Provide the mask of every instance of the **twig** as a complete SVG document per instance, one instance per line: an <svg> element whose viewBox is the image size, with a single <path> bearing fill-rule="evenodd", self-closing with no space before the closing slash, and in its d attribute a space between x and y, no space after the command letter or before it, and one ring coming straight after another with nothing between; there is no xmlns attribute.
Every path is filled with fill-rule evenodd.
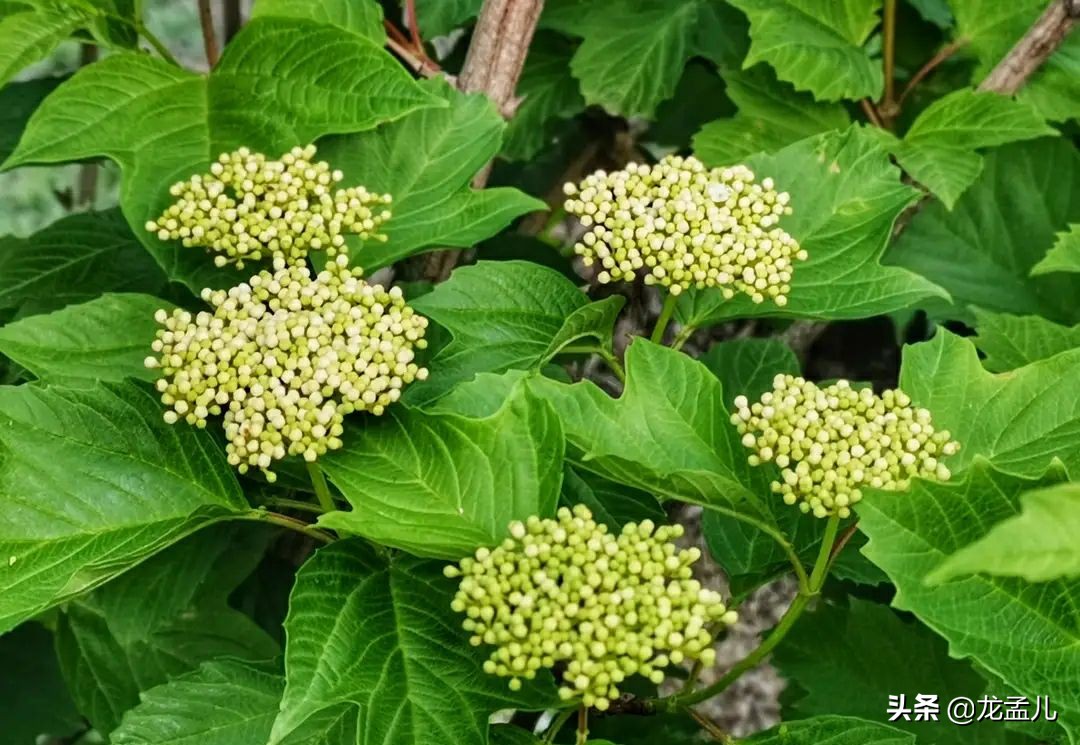
<svg viewBox="0 0 1080 745"><path fill-rule="evenodd" d="M457 84L465 93L481 92L489 97L504 117L512 114L517 104L514 94L545 0L484 0ZM430 254L425 260L423 274L430 281L437 282L447 279L461 253L458 249ZM473 188L483 188L490 174L490 165L480 171L473 179Z"/></svg>
<svg viewBox="0 0 1080 745"><path fill-rule="evenodd" d="M868 99L864 98L860 100L860 104L869 121L875 126L882 128L884 127L882 120L873 103Z"/></svg>
<svg viewBox="0 0 1080 745"><path fill-rule="evenodd" d="M1075 0L1053 0L1049 6L978 87L982 91L990 91L1005 95L1014 95L1061 44L1072 29L1080 12L1080 3Z"/></svg>
<svg viewBox="0 0 1080 745"><path fill-rule="evenodd" d="M270 523L305 535L323 543L331 543L335 540L332 535L298 519L263 509L256 509L242 515L246 519Z"/></svg>
<svg viewBox="0 0 1080 745"><path fill-rule="evenodd" d="M223 0L224 18L224 39L226 44L238 33L242 25L242 14L240 4L240 0Z"/></svg>
<svg viewBox="0 0 1080 745"><path fill-rule="evenodd" d="M689 706L686 710L687 714L715 741L729 745L735 742L733 738L707 717Z"/></svg>
<svg viewBox="0 0 1080 745"><path fill-rule="evenodd" d="M166 45L142 23L137 21L135 26L137 33L145 39L163 59L172 64L179 66L181 65L168 49Z"/></svg>
<svg viewBox="0 0 1080 745"><path fill-rule="evenodd" d="M426 62L415 54L409 45L402 43L389 35L385 44L408 65L415 72L424 77L434 77L440 74L440 68L431 66L430 61Z"/></svg>
<svg viewBox="0 0 1080 745"><path fill-rule="evenodd" d="M920 68L907 84L901 94L896 105L900 107L916 86L940 65L968 43L967 38L958 38L940 50Z"/></svg>
<svg viewBox="0 0 1080 745"><path fill-rule="evenodd" d="M219 57L219 49L215 31L213 15L210 3L210 0L197 0L201 28L205 53L208 65L211 69L217 64Z"/></svg>
<svg viewBox="0 0 1080 745"><path fill-rule="evenodd" d="M895 43L897 0L884 0L883 15L883 57L884 95L879 110L886 126L891 129L897 112L897 108L895 100Z"/></svg>
<svg viewBox="0 0 1080 745"><path fill-rule="evenodd" d="M847 544L857 531L858 525L857 521L846 528L836 541L831 551L829 562L830 567Z"/></svg>

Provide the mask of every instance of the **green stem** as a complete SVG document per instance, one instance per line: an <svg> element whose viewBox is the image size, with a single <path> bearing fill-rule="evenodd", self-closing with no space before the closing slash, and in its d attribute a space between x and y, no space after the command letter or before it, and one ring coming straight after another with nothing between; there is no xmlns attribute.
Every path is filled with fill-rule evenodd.
<svg viewBox="0 0 1080 745"><path fill-rule="evenodd" d="M323 512L332 512L337 510L336 506L330 493L328 485L322 470L316 462L306 462L306 466L317 498Z"/></svg>
<svg viewBox="0 0 1080 745"><path fill-rule="evenodd" d="M696 330L696 327L691 325L685 325L678 332L673 342L672 347L675 351L680 351Z"/></svg>
<svg viewBox="0 0 1080 745"><path fill-rule="evenodd" d="M587 745L588 737L588 709L583 705L578 708L578 723L576 741L576 745Z"/></svg>
<svg viewBox="0 0 1080 745"><path fill-rule="evenodd" d="M576 710L571 708L563 711L555 718L545 735L543 741L545 743L553 743L558 733L566 723L574 714Z"/></svg>
<svg viewBox="0 0 1080 745"><path fill-rule="evenodd" d="M791 564L798 581L800 592L807 593L811 591L810 582L799 558L792 545L786 539L780 531L752 517L721 506L709 504L703 507L748 524L756 528L770 537L781 547Z"/></svg>
<svg viewBox="0 0 1080 745"><path fill-rule="evenodd" d="M319 514L324 514L324 510L321 506L298 500L276 497L268 497L262 500L262 503L269 507L275 507Z"/></svg>
<svg viewBox="0 0 1080 745"><path fill-rule="evenodd" d="M143 23L139 22L136 25L136 30L158 53L165 60L179 67L179 63L160 39L158 39Z"/></svg>
<svg viewBox="0 0 1080 745"><path fill-rule="evenodd" d="M612 352L607 349L600 346L588 345L568 345L561 348L558 353L561 354L597 354L603 359L620 382L625 383L625 372L623 367L619 361Z"/></svg>
<svg viewBox="0 0 1080 745"><path fill-rule="evenodd" d="M281 527L301 533L323 543L330 543L334 541L334 537L330 534L295 518L262 509L256 509L242 516L245 519L269 523Z"/></svg>
<svg viewBox="0 0 1080 745"><path fill-rule="evenodd" d="M657 702L657 708L669 711L691 706L711 698L725 690L748 671L758 666L786 636L803 612L812 598L818 594L824 581L839 523L839 516L829 516L821 547L810 576L808 591L800 589L788 610L767 638L752 652L711 685L686 694L679 694Z"/></svg>
<svg viewBox="0 0 1080 745"><path fill-rule="evenodd" d="M670 292L665 299L662 309L652 333L650 339L653 343L662 344L664 335L669 322L674 313L678 300L678 296Z"/></svg>

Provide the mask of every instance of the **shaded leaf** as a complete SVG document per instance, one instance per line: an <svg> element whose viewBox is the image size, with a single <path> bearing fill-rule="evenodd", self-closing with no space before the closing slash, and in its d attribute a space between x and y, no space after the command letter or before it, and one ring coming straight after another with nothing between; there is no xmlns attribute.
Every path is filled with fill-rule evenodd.
<svg viewBox="0 0 1080 745"><path fill-rule="evenodd" d="M382 422L369 418L360 429L345 435L346 446L321 460L327 475L354 508L349 512L332 512L318 518L321 526L367 537L381 544L402 548L416 555L454 559L470 553L480 546L493 546L506 536L510 522L534 515L553 516L561 483L564 442L556 413L520 383L499 410L489 417L477 419L453 414L394 408Z"/></svg>
<svg viewBox="0 0 1080 745"><path fill-rule="evenodd" d="M1064 275L1029 277L1031 270L1053 242L1055 232L1080 219L1080 156L1069 142L1058 137L1008 145L985 155L982 174L957 202L951 213L940 203L930 203L916 215L889 251L887 262L913 270L949 291L955 304L948 312L948 317L969 320L969 306L1021 315L1041 315L1055 321L1068 323L1080 320L1080 311L1072 300L1080 294L1080 276Z"/></svg>
<svg viewBox="0 0 1080 745"><path fill-rule="evenodd" d="M783 723L744 740L744 745L915 745L915 736L881 722L841 716L822 716L809 719Z"/></svg>
<svg viewBox="0 0 1080 745"><path fill-rule="evenodd" d="M481 672L484 652L470 645L459 616L449 609L456 584L443 576L440 565L399 554L388 564L361 541L343 540L321 550L300 569L290 603L285 661L287 685L268 745L278 745L314 714L343 707L360 708L359 733L347 742L360 744L428 745L435 742L452 742L456 745L488 745L488 715L501 708L542 709L554 701L554 686L549 679L515 694L507 689L505 680Z"/></svg>
<svg viewBox="0 0 1080 745"><path fill-rule="evenodd" d="M980 573L1009 577L1020 577L1031 582L1080 578L1080 508L1080 484L1060 484L1027 493L1020 496L1022 512L1007 518L995 525L981 538L961 548L949 557L927 578L934 583L973 573Z"/></svg>
<svg viewBox="0 0 1080 745"><path fill-rule="evenodd" d="M585 470L579 470L567 464L564 473L560 504L571 508L581 503L589 508L597 522L607 525L611 530L617 530L627 523L650 519L659 525L667 521L666 514L656 497L647 492L610 481Z"/></svg>
<svg viewBox="0 0 1080 745"><path fill-rule="evenodd" d="M423 37L429 40L434 37L447 35L455 29L463 26L478 15L483 0L416 0L416 11L419 27Z"/></svg>
<svg viewBox="0 0 1080 745"><path fill-rule="evenodd" d="M795 265L788 305L782 309L770 303L755 304L744 295L725 301L718 289L689 290L681 296L677 314L683 323L697 327L729 319L762 316L788 316L837 319L866 317L904 308L929 297L945 297L945 291L913 272L878 263L899 214L917 198L917 192L900 182L900 175L875 135L860 126L841 132L826 133L791 145L773 155L759 155L748 162L759 178L774 177L779 190L790 192L793 214L784 218L780 225L800 241L810 258Z"/></svg>
<svg viewBox="0 0 1080 745"><path fill-rule="evenodd" d="M419 110L398 121L366 133L328 138L320 144L320 154L345 173L345 183L360 183L370 190L392 194L392 218L385 225L386 242L369 241L359 249L352 245L353 259L369 271L420 252L445 247L469 247L497 233L522 214L547 208L544 203L515 189L505 187L474 190L468 185L475 174L498 153L505 122L485 95L459 93L442 80L432 79L419 85L422 92L445 106Z"/></svg>
<svg viewBox="0 0 1080 745"><path fill-rule="evenodd" d="M710 166L730 165L758 152L773 152L804 138L833 130L846 128L851 122L844 108L837 104L817 103L811 95L796 92L789 84L779 82L769 67L760 63L746 70L726 69L723 73L727 95L737 106L738 112L735 116L707 123L693 138L694 154Z"/></svg>
<svg viewBox="0 0 1080 745"><path fill-rule="evenodd" d="M34 385L0 388L0 493L4 502L5 519L0 529L0 611L0 631L8 629L50 607L92 589L204 525L248 510L241 489L221 450L207 432L191 427L166 425L157 396L141 385L132 383L104 384L80 391Z"/></svg>
<svg viewBox="0 0 1080 745"><path fill-rule="evenodd" d="M14 82L0 88L0 163L13 152L29 118L37 107L65 78L59 77L51 77L19 82Z"/></svg>
<svg viewBox="0 0 1080 745"><path fill-rule="evenodd" d="M883 80L880 64L869 56L863 46L878 23L879 3L869 0L730 0L731 4L743 11L750 19L751 46L744 63L745 68L764 60L772 66L780 79L791 83L799 90L809 91L817 100L832 101L867 97L875 101L881 95Z"/></svg>
<svg viewBox="0 0 1080 745"><path fill-rule="evenodd" d="M751 400L756 400L765 392L772 389L773 380L777 374L800 374L800 365L793 351L779 338L758 339L751 338L725 341L714 344L699 359L722 383L725 395L724 400L725 406L731 407L736 396L744 395Z"/></svg>
<svg viewBox="0 0 1080 745"><path fill-rule="evenodd" d="M908 492L872 492L857 507L861 527L871 538L862 551L887 573L898 589L892 605L911 612L949 642L951 657L969 658L1028 697L1047 696L1061 715L1059 723L1075 732L1080 719L1080 695L1074 683L1080 674L1080 646L1076 645L1077 621L1075 609L1080 603L1080 580L1058 580L1037 584L1018 579L977 575L931 587L925 581L947 556L987 534L994 525L1020 512L1020 495L1046 481L1024 479L995 471L986 461L978 461L963 480L940 483L916 479Z"/></svg>
<svg viewBox="0 0 1080 745"><path fill-rule="evenodd" d="M985 311L975 308L974 312L978 334L973 341L985 356L982 364L992 372L1002 372L1025 366L1030 363L1049 358L1063 352L1080 346L1080 325L1070 327L1057 324L1039 316L1016 316Z"/></svg>
<svg viewBox="0 0 1080 745"><path fill-rule="evenodd" d="M329 25L292 18L263 17L247 24L228 46L208 78L142 54L115 54L82 69L50 95L34 114L15 153L4 163L5 168L34 163L57 163L103 156L116 160L122 171L121 204L127 221L167 274L198 292L205 286L229 286L242 274L216 268L206 250L160 241L143 227L170 202L169 185L206 171L215 155L244 145L273 156L326 134L366 130L420 108L442 103L417 85L397 61L373 41Z"/></svg>
<svg viewBox="0 0 1080 745"><path fill-rule="evenodd" d="M0 659L4 659L4 668L0 675L0 729L4 734L5 741L13 745L36 745L41 734L63 739L84 729L83 720L62 678L53 647L53 635L41 625L31 622L22 625L0 637Z"/></svg>
<svg viewBox="0 0 1080 745"><path fill-rule="evenodd" d="M150 346L160 325L154 321L154 313L161 308L172 310L172 305L155 297L137 294L107 294L89 302L68 306L52 313L28 317L0 327L0 352L17 362L44 382L74 384L97 381L118 382L130 377L152 381L158 377L158 373L145 367L143 362L151 351Z"/></svg>
<svg viewBox="0 0 1080 745"><path fill-rule="evenodd" d="M932 340L905 348L899 383L918 405L931 411L935 428L949 430L962 447L947 463L954 473L971 465L977 456L982 456L1000 470L1030 477L1042 474L1054 459L1060 460L1070 472L1080 466L1080 401L1071 393L1080 383L1080 350L1064 353L997 376L983 369L973 343L940 328Z"/></svg>

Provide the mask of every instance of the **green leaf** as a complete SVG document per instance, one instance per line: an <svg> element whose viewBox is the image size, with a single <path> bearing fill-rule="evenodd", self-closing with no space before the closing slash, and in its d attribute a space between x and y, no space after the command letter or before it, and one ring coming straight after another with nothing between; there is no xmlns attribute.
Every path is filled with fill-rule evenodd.
<svg viewBox="0 0 1080 745"><path fill-rule="evenodd" d="M346 183L361 183L370 190L392 194L392 217L385 227L387 242L368 242L352 256L369 271L423 251L446 247L469 247L497 233L522 214L547 208L544 203L513 188L471 189L469 183L475 174L498 153L505 122L484 94L465 95L452 88L443 80L433 79L420 84L422 92L445 106L417 111L399 121L371 131L355 135L328 138L320 144L320 154L345 173Z"/></svg>
<svg viewBox="0 0 1080 745"><path fill-rule="evenodd" d="M4 668L0 676L0 729L4 734L5 741L14 745L35 745L41 735L62 739L83 730L83 721L66 687L57 663L52 634L39 624L30 622L0 637L0 656L4 661Z"/></svg>
<svg viewBox="0 0 1080 745"><path fill-rule="evenodd" d="M543 378L533 378L530 386L553 405L561 419L569 446L567 458L578 467L614 481L654 493L661 498L735 506L751 512L761 512L755 495L768 493L766 469L751 469L724 404L722 386L704 365L673 350L637 338L626 352L627 383L622 396L615 400L590 381L567 385Z"/></svg>
<svg viewBox="0 0 1080 745"><path fill-rule="evenodd" d="M915 8L921 17L928 22L932 23L942 29L946 29L952 26L953 22L953 18L947 0L908 0L908 4Z"/></svg>
<svg viewBox="0 0 1080 745"><path fill-rule="evenodd" d="M916 272L948 290L955 304L947 317L970 320L969 306L1021 315L1041 315L1055 321L1068 323L1080 320L1080 310L1072 299L1080 295L1080 276L1029 277L1032 267L1041 259L1054 240L1054 234L1071 222L1080 221L1080 154L1065 139L1054 138L1007 145L984 156L983 172L949 212L940 202L927 205L913 219L890 250L887 261ZM1012 205L1006 220L1000 211L1003 204Z"/></svg>
<svg viewBox="0 0 1080 745"><path fill-rule="evenodd" d="M1080 582L1060 580L1037 584L1018 579L977 575L931 587L925 581L947 556L986 535L994 525L1020 512L1020 494L1040 485L1039 481L1002 474L980 459L962 481L941 483L916 479L908 492L872 492L857 506L861 527L871 539L862 551L887 573L898 589L892 605L911 612L950 643L950 656L972 660L1028 697L1047 696L1061 716L1059 723L1074 731L1080 719L1080 694L1074 682L1080 677L1080 647L1077 643L1076 608L1080 603Z"/></svg>
<svg viewBox="0 0 1080 745"><path fill-rule="evenodd" d="M996 524L981 538L961 548L949 557L927 578L934 583L973 573L983 573L1003 577L1020 577L1030 582L1080 578L1080 543L1076 540L1080 532L1080 484L1060 484L1047 488L1025 493L1019 498L1023 511Z"/></svg>
<svg viewBox="0 0 1080 745"><path fill-rule="evenodd" d="M123 384L100 384L86 391L34 386L0 387L0 493L5 515L0 531L0 632L50 607L92 589L204 525L248 510L241 489L220 448L206 431L164 423L156 394L130 381Z"/></svg>
<svg viewBox="0 0 1080 745"><path fill-rule="evenodd" d="M29 118L38 106L65 78L59 77L52 77L12 83L0 88L0 163L13 152Z"/></svg>
<svg viewBox="0 0 1080 745"><path fill-rule="evenodd" d="M30 371L40 380L51 383L74 384L97 381L118 382L128 378L137 378L152 381L159 375L156 371L147 369L143 364L159 326L153 318L158 308L173 309L171 304L151 296L136 294L106 294L94 300L42 315L31 316L0 327L0 352Z"/></svg>
<svg viewBox="0 0 1080 745"><path fill-rule="evenodd" d="M228 606L228 595L255 568L266 546L266 529L223 525L205 529L156 555L96 591L67 605L57 624L57 646L61 667L80 709L100 732L110 732L118 726L121 716L139 702L139 692L194 669L204 661L225 656L254 660L269 659L278 653L277 644L248 617Z"/></svg>
<svg viewBox="0 0 1080 745"><path fill-rule="evenodd" d="M666 514L657 498L648 492L621 485L584 470L579 470L567 464L564 473L560 504L571 508L581 503L589 508L597 522L604 524L614 531L621 529L624 524L650 519L659 524L667 521Z"/></svg>
<svg viewBox="0 0 1080 745"><path fill-rule="evenodd" d="M703 60L694 59L687 64L679 81L674 95L658 107L655 117L642 139L648 149L657 148L654 152L666 152L670 149L682 151L689 147L692 137L706 124L721 117L731 117L735 112L735 107L725 94L726 88L725 83L714 67Z"/></svg>
<svg viewBox="0 0 1080 745"><path fill-rule="evenodd" d="M166 282L164 274L135 238L118 210L75 214L64 218L28 238L0 237L0 308L16 308L31 300L37 309L47 310L90 300L105 292L139 291L153 293L163 288Z"/></svg>
<svg viewBox="0 0 1080 745"><path fill-rule="evenodd" d="M727 69L740 67L749 49L749 24L745 15L733 7L725 0L700 0L700 10L692 46L693 55L712 61L718 68Z"/></svg>
<svg viewBox="0 0 1080 745"><path fill-rule="evenodd" d="M916 745L915 736L879 722L841 716L822 716L809 719L783 723L742 741L743 745Z"/></svg>
<svg viewBox="0 0 1080 745"><path fill-rule="evenodd" d="M84 9L76 6L52 7L45 3L37 3L33 5L20 5L12 8L0 18L0 86L4 85L21 70L49 56L58 45L88 21L89 15Z"/></svg>
<svg viewBox="0 0 1080 745"><path fill-rule="evenodd" d="M975 700L986 691L987 683L969 664L949 658L947 643L918 622L905 620L886 606L851 597L846 608L824 603L802 616L771 658L778 671L800 691L785 707L784 717L798 719L830 714L857 717L872 721L883 718L891 695L904 695L910 707L918 694L934 693L943 705L959 695ZM985 720L961 728L942 716L939 721L896 721L889 724L938 745L963 745L1005 743L1005 725Z"/></svg>
<svg viewBox="0 0 1080 745"><path fill-rule="evenodd" d="M552 142L554 126L559 124L559 120L573 117L585 109L585 102L578 88L577 81L571 76L569 65L575 49L566 38L551 32L538 32L530 45L524 68L514 94L524 99L508 124L500 156L510 160L530 160Z"/></svg>
<svg viewBox="0 0 1080 745"><path fill-rule="evenodd" d="M898 144L895 153L900 163L913 178L924 185L951 210L961 194L977 179L984 160L974 150L1002 145L1012 142L1057 134L1030 105L993 93L962 89L936 100L921 113Z"/></svg>
<svg viewBox="0 0 1080 745"><path fill-rule="evenodd" d="M982 364L992 372L1002 372L1025 366L1030 363L1049 358L1068 350L1080 347L1080 324L1070 327L1060 325L1039 316L1015 316L984 311L974 307L978 335L973 341L985 356Z"/></svg>
<svg viewBox="0 0 1080 745"><path fill-rule="evenodd" d="M252 18L272 17L304 19L332 26L367 39L381 45L385 43L386 35L383 24L383 11L377 0L304 0L300 2L296 0L257 0L252 11Z"/></svg>
<svg viewBox="0 0 1080 745"><path fill-rule="evenodd" d="M691 44L699 12L698 2L669 2L665 0L613 0L588 10L580 22L586 37L570 63L571 73L581 82L581 91L587 103L601 106L611 113L629 117L636 116L651 117L659 104L673 94L691 52Z"/></svg>
<svg viewBox="0 0 1080 745"><path fill-rule="evenodd" d="M707 123L693 138L693 148L696 156L711 166L729 165L740 162L747 156L760 152L773 152L804 138L837 129L844 129L851 123L848 114L841 105L816 102L811 95L796 92L789 84L781 83L767 65L758 65L746 70L728 69L723 72L727 96L739 107L736 116Z"/></svg>
<svg viewBox="0 0 1080 745"><path fill-rule="evenodd" d="M492 727L490 732L491 736L491 743L494 745L542 745L542 741L528 730L512 725L501 725Z"/></svg>
<svg viewBox="0 0 1080 745"><path fill-rule="evenodd" d="M1063 230L1057 233L1054 244L1044 258L1033 267L1031 271L1032 276L1056 272L1080 272L1080 224L1073 223L1069 225L1067 230Z"/></svg>
<svg viewBox="0 0 1080 745"><path fill-rule="evenodd" d="M965 39L967 51L978 61L972 73L972 83L979 83L1012 48L1046 9L1047 4L1041 0L1020 0L1016 2L1002 3L995 0L949 0L956 22L955 39ZM1054 120L1062 120L1080 116L1080 36L1068 36L1058 49L1028 78L1017 97L1032 103L1044 117Z"/></svg>
<svg viewBox="0 0 1080 745"><path fill-rule="evenodd" d="M962 449L947 462L954 473L969 466L977 456L982 456L1002 471L1032 477L1042 474L1054 459L1060 460L1069 471L1075 473L1080 463L1080 402L1073 392L1080 383L1080 350L1064 353L1000 375L992 374L983 369L972 341L940 329L931 341L904 348L900 385L917 404L930 410L936 428L949 430Z"/></svg>
<svg viewBox="0 0 1080 745"><path fill-rule="evenodd" d="M425 745L448 741L458 745L487 745L489 715L500 708L539 709L550 705L555 695L550 679L517 693L508 691L505 680L481 672L485 652L470 645L459 616L449 609L456 585L442 575L441 566L400 554L387 564L361 541L344 540L319 550L298 573L286 626L288 640L285 659L287 685L268 745L278 745L313 714L346 706L360 708L360 731L350 744Z"/></svg>
<svg viewBox="0 0 1080 745"><path fill-rule="evenodd" d="M761 394L772 389L773 380L777 374L800 374L800 365L793 351L779 338L758 339L751 338L726 341L712 345L699 359L722 383L725 395L724 400L725 406L731 407L735 396L744 395L751 400L759 399Z"/></svg>
<svg viewBox="0 0 1080 745"><path fill-rule="evenodd" d="M416 0L416 11L417 19L422 36L429 40L434 37L447 35L456 29L465 25L478 15L483 0Z"/></svg>
<svg viewBox="0 0 1080 745"><path fill-rule="evenodd" d="M35 112L15 153L4 163L5 168L34 163L55 163L105 156L119 163L123 174L121 204L127 221L167 274L197 291L206 286L228 286L244 275L216 268L206 251L160 241L143 227L170 202L169 185L206 171L217 154L245 145L273 156L326 134L367 130L418 109L442 103L413 81L401 65L375 42L329 25L292 18L265 17L251 22L231 41L210 76L201 76L142 54L118 53L84 68L57 89Z"/></svg>
<svg viewBox="0 0 1080 745"><path fill-rule="evenodd" d="M411 303L418 312L434 320L453 335L452 341L438 353L429 366L433 374L422 384L414 385L405 399L413 404L430 401L482 372L500 372L512 369L534 370L546 363L565 345L587 338L594 338L602 345L610 347L613 322L624 301L611 298L593 303L572 283L554 270L524 261L482 262L475 265L456 269L450 279Z"/></svg>
<svg viewBox="0 0 1080 745"><path fill-rule="evenodd" d="M774 177L778 189L789 192L794 213L781 221L781 226L798 239L810 258L795 265L788 305L781 310L771 303L756 304L742 295L726 302L717 289L687 291L680 299L678 315L682 323L697 327L730 319L763 316L787 316L838 319L857 318L886 313L918 303L922 298L946 296L942 289L910 271L880 265L879 261L898 215L916 200L918 192L900 182L900 175L875 135L862 127L851 127L847 131L827 133L795 143L772 155L761 155L748 162L759 178Z"/></svg>
<svg viewBox="0 0 1080 745"><path fill-rule="evenodd" d="M557 414L523 384L519 384L500 410L484 419L398 408L387 414L385 423L368 418L360 430L345 434L346 446L322 459L324 470L353 508L351 512L333 512L320 517L319 525L355 534L423 556L457 559L482 546L493 546L506 537L509 523L534 515L553 516L560 489L564 443Z"/></svg>
<svg viewBox="0 0 1080 745"><path fill-rule="evenodd" d="M745 68L764 60L772 66L780 79L792 83L796 89L810 92L817 100L834 101L867 97L875 101L882 93L883 79L880 63L869 56L863 46L878 23L879 3L872 0L730 0L731 4L743 11L750 19L751 46L744 63Z"/></svg>

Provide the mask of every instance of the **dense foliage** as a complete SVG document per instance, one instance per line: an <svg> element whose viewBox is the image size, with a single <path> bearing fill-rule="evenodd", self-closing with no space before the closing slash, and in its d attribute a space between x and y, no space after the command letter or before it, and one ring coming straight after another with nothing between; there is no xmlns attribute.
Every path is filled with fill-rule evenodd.
<svg viewBox="0 0 1080 745"><path fill-rule="evenodd" d="M202 31L209 70L154 31L140 0L0 0L0 162L7 173L78 163L78 193L49 195L46 214L69 213L37 231L0 240L0 738L4 743L267 745L653 745L717 741L796 745L1080 743L1080 129L1080 33L1070 36L1007 89L984 82L1042 15L1048 0L257 0L243 27ZM489 15L542 4L512 99L495 104L467 69L504 33ZM778 726L755 733L723 716L716 698L765 661L786 679ZM746 657L732 659L724 638L740 629L742 603L769 584L792 596L784 615ZM946 709L959 696L985 707L970 727L950 723ZM82 48L78 70L41 76L42 61ZM889 715L924 696L937 697L935 717ZM1025 702L1024 716L987 713L988 700Z"/></svg>

